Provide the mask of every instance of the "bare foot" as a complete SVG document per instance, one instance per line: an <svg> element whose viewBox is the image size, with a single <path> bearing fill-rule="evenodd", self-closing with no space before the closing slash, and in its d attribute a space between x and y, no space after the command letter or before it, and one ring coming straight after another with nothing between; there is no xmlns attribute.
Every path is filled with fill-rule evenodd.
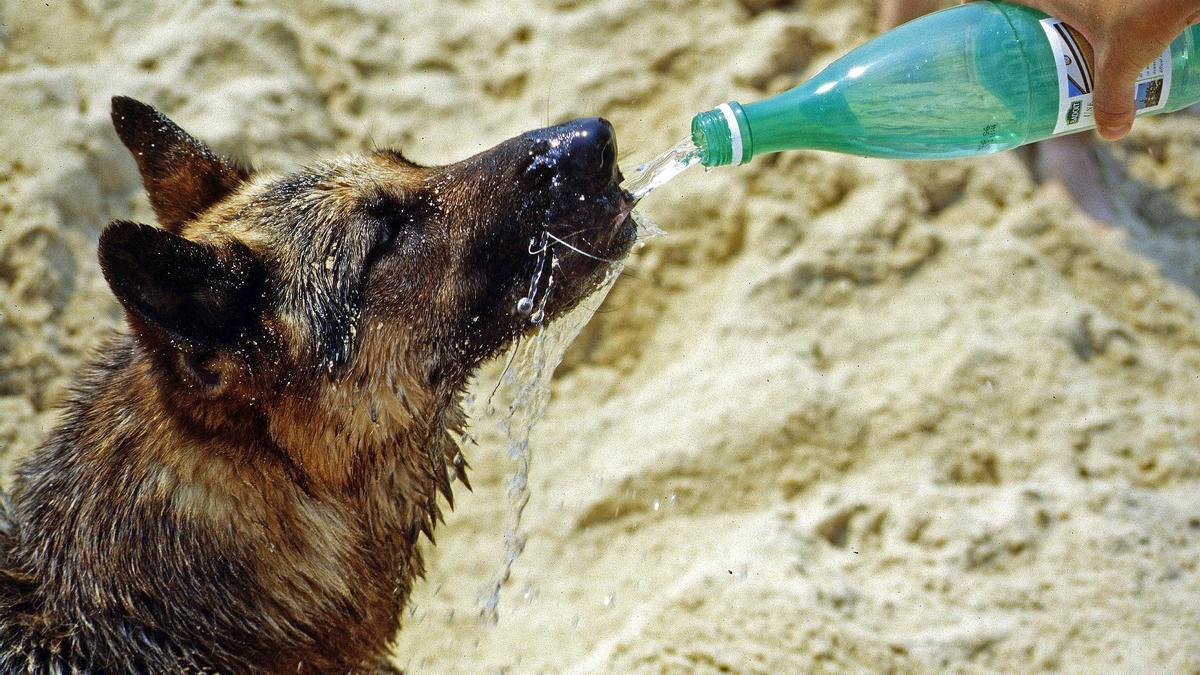
<svg viewBox="0 0 1200 675"><path fill-rule="evenodd" d="M1030 158L1039 182L1049 191L1064 193L1088 216L1097 230L1111 231L1117 220L1113 207L1106 195L1097 161L1093 151L1095 133L1087 132L1045 140L1029 147ZM944 3L940 0L881 0L878 7L876 32L883 32L940 8Z"/></svg>
<svg viewBox="0 0 1200 675"><path fill-rule="evenodd" d="M1111 227L1116 221L1116 215L1105 191L1098 164L1093 150L1094 138L1093 133L1082 133L1048 139L1037 144L1034 164L1038 179L1048 187L1056 184L1062 187L1080 209L1104 226Z"/></svg>

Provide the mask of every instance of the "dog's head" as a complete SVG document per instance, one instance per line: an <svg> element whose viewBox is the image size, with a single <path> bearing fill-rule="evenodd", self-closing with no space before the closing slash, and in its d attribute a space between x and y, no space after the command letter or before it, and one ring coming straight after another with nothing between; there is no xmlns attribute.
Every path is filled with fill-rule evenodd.
<svg viewBox="0 0 1200 675"><path fill-rule="evenodd" d="M253 381L260 396L262 386L320 377L327 381L373 369L408 368L419 381L462 376L541 320L550 320L573 307L599 284L611 261L624 255L635 236L617 165L612 127L602 119L579 120L521 135L464 161L441 167L422 167L389 150L319 164L284 177L262 178L219 157L156 110L129 98L113 100L113 121L119 136L134 156L161 227L115 221L102 232L99 254L104 275L125 309L136 334L192 387L218 394L229 380Z"/></svg>

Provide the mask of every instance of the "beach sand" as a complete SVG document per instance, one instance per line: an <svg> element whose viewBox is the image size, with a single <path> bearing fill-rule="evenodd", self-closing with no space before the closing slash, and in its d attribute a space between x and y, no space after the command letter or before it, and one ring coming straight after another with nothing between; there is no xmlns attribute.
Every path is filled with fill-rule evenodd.
<svg viewBox="0 0 1200 675"><path fill-rule="evenodd" d="M459 491L398 639L395 662L411 672L1029 672L1200 672L1200 118L1184 113L1140 122L1129 140L1099 149L1123 222L1117 231L1098 231L1059 194L1039 189L1017 153L941 163L899 163L801 151L757 159L748 167L690 172L648 198L641 209L669 233L634 251L623 277L559 368L549 411L533 435L532 498L525 512L526 546L501 597L499 624L481 625L479 596L500 562L508 460L494 431L478 429L479 446L468 450L475 492ZM423 164L454 161L527 129L584 115L603 115L615 124L626 171L682 138L691 114L731 98L751 100L795 84L867 37L874 20L871 2L561 0L364 2L12 0L0 5L0 385L0 468L34 447L55 421L54 404L98 337L122 319L95 263L97 232L111 218L153 220L133 163L109 126L108 97L124 93L152 103L220 151L273 170L378 145L396 146Z"/></svg>

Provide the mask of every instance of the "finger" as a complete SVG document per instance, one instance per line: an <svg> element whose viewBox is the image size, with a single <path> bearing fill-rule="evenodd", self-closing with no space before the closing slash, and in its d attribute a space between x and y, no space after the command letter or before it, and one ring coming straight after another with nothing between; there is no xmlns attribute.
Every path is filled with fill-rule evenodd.
<svg viewBox="0 0 1200 675"><path fill-rule="evenodd" d="M1120 139L1128 133L1134 121L1136 109L1134 102L1134 82L1144 66L1126 56L1107 51L1097 55L1098 64L1093 101L1095 118L1097 129L1102 137L1111 141Z"/></svg>

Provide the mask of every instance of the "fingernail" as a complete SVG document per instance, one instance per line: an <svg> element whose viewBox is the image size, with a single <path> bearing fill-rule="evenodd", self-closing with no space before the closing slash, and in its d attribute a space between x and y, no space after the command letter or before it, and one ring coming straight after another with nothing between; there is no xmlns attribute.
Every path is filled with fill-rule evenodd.
<svg viewBox="0 0 1200 675"><path fill-rule="evenodd" d="M1099 130L1100 134L1104 139L1112 141L1120 139L1130 131L1132 125L1126 121L1125 123L1109 124L1099 124Z"/></svg>

